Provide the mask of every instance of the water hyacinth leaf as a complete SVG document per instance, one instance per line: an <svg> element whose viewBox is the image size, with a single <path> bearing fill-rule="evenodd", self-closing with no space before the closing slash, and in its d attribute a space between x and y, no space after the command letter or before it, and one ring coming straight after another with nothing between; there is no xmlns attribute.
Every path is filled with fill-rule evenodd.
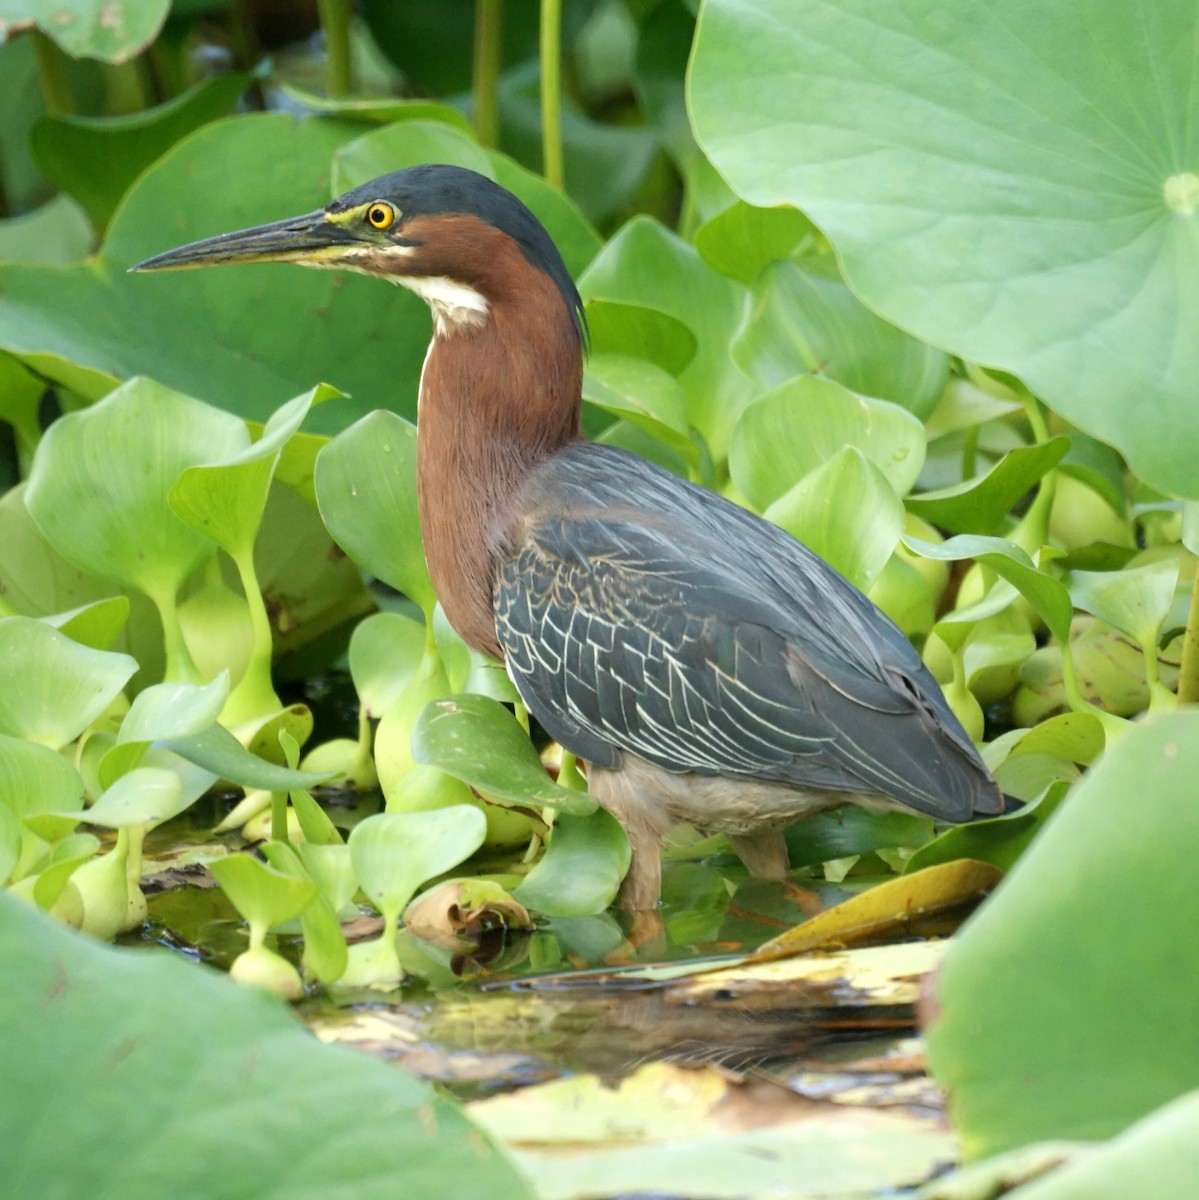
<svg viewBox="0 0 1199 1200"><path fill-rule="evenodd" d="M924 845L933 836L933 823L931 819L900 812L874 812L857 805L846 806L796 822L785 831L792 868L818 865L830 860L865 854L878 849L912 848Z"/></svg>
<svg viewBox="0 0 1199 1200"><path fill-rule="evenodd" d="M1066 796L1070 785L1059 781L1050 786L1043 796L1015 812L949 828L914 853L903 866L905 874L940 864L966 859L989 863L1004 871L1010 870Z"/></svg>
<svg viewBox="0 0 1199 1200"><path fill-rule="evenodd" d="M690 435L687 423L685 395L676 378L665 370L649 361L613 354L592 354L588 358L583 387L583 399L614 416L624 420L663 442L688 462L695 463L699 457L699 446Z"/></svg>
<svg viewBox="0 0 1199 1200"><path fill-rule="evenodd" d="M650 362L677 377L697 354L697 340L691 329L680 320L660 310L637 304L594 298L585 303L591 350L588 362L592 362L597 355L619 355Z"/></svg>
<svg viewBox="0 0 1199 1200"><path fill-rule="evenodd" d="M369 716L377 718L398 698L419 665L425 649L426 635L424 624L400 613L380 612L372 614L357 624L351 636L348 653L349 668L360 702Z"/></svg>
<svg viewBox="0 0 1199 1200"><path fill-rule="evenodd" d="M981 387L970 379L951 377L936 408L925 421L926 434L930 443L936 439L951 433L983 425L996 419L1022 410L1023 406L1014 394L998 395Z"/></svg>
<svg viewBox="0 0 1199 1200"><path fill-rule="evenodd" d="M228 672L223 672L206 685L163 683L146 688L135 697L117 735L117 743L146 742L193 736L201 733L216 721L228 695L229 687Z"/></svg>
<svg viewBox="0 0 1199 1200"><path fill-rule="evenodd" d="M538 808L548 805L582 817L596 811L596 802L585 793L560 786L550 778L524 730L505 706L485 696L462 694L429 703L420 714L412 730L412 754L418 763L434 766L465 782L496 803Z"/></svg>
<svg viewBox="0 0 1199 1200"><path fill-rule="evenodd" d="M1199 922L1199 876L1190 868L1199 850L1199 812L1192 801L1199 764L1199 712L1179 710L1134 725L1113 745L1070 795L997 892L955 938L936 981L937 1017L927 1030L930 1067L951 1096L952 1114L969 1160L1046 1139L1108 1138L1163 1103L1199 1086L1199 962L1178 952L1177 930ZM1128 838L1129 811L1136 812L1137 837ZM1103 880L1103 904L1096 906L1094 880Z"/></svg>
<svg viewBox="0 0 1199 1200"><path fill-rule="evenodd" d="M315 786L331 778L329 774L289 769L267 761L250 752L223 726L215 723L199 734L170 739L163 746L218 777L246 787L278 791Z"/></svg>
<svg viewBox="0 0 1199 1200"><path fill-rule="evenodd" d="M336 827L322 807L317 803L310 793L302 789L291 791L291 804L307 843L315 845L342 845L344 841Z"/></svg>
<svg viewBox="0 0 1199 1200"><path fill-rule="evenodd" d="M716 459L725 456L735 419L757 390L730 359L726 349L749 308L748 290L716 273L701 260L695 250L661 225L645 217L635 217L608 241L579 281L580 292L588 303L597 299L647 307L661 311L688 326L696 340L696 355L678 376L687 397L688 423L699 431Z"/></svg>
<svg viewBox="0 0 1199 1200"><path fill-rule="evenodd" d="M74 197L86 211L96 229L104 229L120 201L139 174L190 132L233 111L250 78L245 74L232 72L210 78L153 108L120 117L51 116L38 121L30 132L30 149L42 175L62 191ZM102 171L93 169L97 161L105 164Z"/></svg>
<svg viewBox="0 0 1199 1200"><path fill-rule="evenodd" d="M457 805L432 811L377 814L360 822L351 833L348 843L355 872L363 891L382 913L398 915L423 883L457 866L482 845L486 831L486 821L479 809L466 805Z"/></svg>
<svg viewBox="0 0 1199 1200"><path fill-rule="evenodd" d="M318 894L318 887L309 880L286 874L248 854L231 854L208 863L209 869L243 918L253 926L269 928L298 917Z"/></svg>
<svg viewBox="0 0 1199 1200"><path fill-rule="evenodd" d="M1101 619L1143 647L1154 648L1164 621L1174 600L1180 568L1177 558L1166 558L1144 566L1109 572L1073 571L1068 580L1070 596L1077 607Z"/></svg>
<svg viewBox="0 0 1199 1200"><path fill-rule="evenodd" d="M330 97L283 81L278 85L281 92L306 112L332 116L372 124L389 125L402 120L429 120L453 126L468 134L472 132L473 126L464 114L451 106L433 101L372 96L340 98Z"/></svg>
<svg viewBox="0 0 1199 1200"><path fill-rule="evenodd" d="M486 1136L463 1117L455 1103L395 1065L316 1041L277 1001L251 992L163 951L108 949L74 935L23 906L0 897L0 954L12 976L0 994L0 1023L6 1031L0 1058L6 1085L0 1098L0 1121L8 1133L0 1145L0 1174L16 1192L36 1193L50 1163L63 1194L132 1194L145 1189L166 1195L224 1200L250 1195L266 1200L351 1189L359 1200L392 1198L401 1177L408 1200L438 1200L450 1191L466 1196L484 1178L493 1200L531 1200L528 1189ZM70 1154L62 1154L61 1133L43 1120L48 1105L79 1130ZM229 1080L240 1079L238 1104L229 1104ZM160 1151L163 1136L176 1148L167 1160ZM280 1119L279 1096L289 1096L285 1121ZM245 1137L247 1129L270 1130L270 1136ZM223 1162L217 1181L212 1164Z"/></svg>
<svg viewBox="0 0 1199 1200"><path fill-rule="evenodd" d="M32 455L41 435L41 427L38 417L38 410L45 391L45 384L11 355L0 353L0 420L12 426L23 467L27 470L27 458ZM3 245L0 241L0 257L3 257Z"/></svg>
<svg viewBox="0 0 1199 1200"><path fill-rule="evenodd" d="M587 917L603 912L613 902L631 858L627 837L616 819L602 808L586 816L559 813L545 853L513 893L513 897L527 908L549 916L568 917Z"/></svg>
<svg viewBox="0 0 1199 1200"><path fill-rule="evenodd" d="M93 247L93 234L86 214L69 196L58 194L35 210L16 217L0 220L0 262L8 261L31 264L64 266L84 259ZM115 385L115 380L107 379L108 388Z"/></svg>
<svg viewBox="0 0 1199 1200"><path fill-rule="evenodd" d="M834 381L804 375L786 383L750 405L741 416L734 431L729 452L729 472L737 488L760 510L768 507L800 479L848 446L857 448L881 471L897 495L905 496L918 479L925 455L924 431L918 419L896 404L856 395Z"/></svg>
<svg viewBox="0 0 1199 1200"><path fill-rule="evenodd" d="M955 533L974 534L989 534L998 529L1014 504L1051 469L1060 462L1070 446L1070 438L1056 437L1044 443L1010 450L990 471L981 476L949 487L908 496L905 502L908 509L925 520Z"/></svg>
<svg viewBox="0 0 1199 1200"><path fill-rule="evenodd" d="M1068 642L1073 608L1069 594L1061 582L1041 571L1020 547L1003 538L968 535L956 536L941 544L935 544L905 535L902 540L909 550L923 557L951 561L969 558L989 567L1015 587L1031 604L1060 643Z"/></svg>
<svg viewBox="0 0 1199 1200"><path fill-rule="evenodd" d="M320 513L334 539L359 566L416 601L424 609L430 612L435 601L420 537L416 493L416 427L391 412L377 411L355 423L322 449L317 458L315 484Z"/></svg>
<svg viewBox="0 0 1199 1200"><path fill-rule="evenodd" d="M489 697L502 703L515 703L519 696L501 661L471 649L449 623L442 608L439 604L435 609L433 625L435 640L444 666L450 692L469 692Z"/></svg>
<svg viewBox="0 0 1199 1200"><path fill-rule="evenodd" d="M84 820L91 824L114 829L122 829L142 825L158 825L176 815L185 808L180 778L174 772L154 767L138 767L124 774L105 791L83 815Z"/></svg>
<svg viewBox="0 0 1199 1200"><path fill-rule="evenodd" d="M1124 463L1117 451L1094 438L1081 434L1072 434L1070 448L1061 464L1062 472L1075 478L1100 495L1116 513L1123 515L1127 506Z"/></svg>
<svg viewBox="0 0 1199 1200"><path fill-rule="evenodd" d="M744 371L765 388L772 388L798 375L817 374L836 381L855 392L895 402L922 420L933 411L948 379L948 355L896 328L864 306L837 275L835 264L812 260L804 263L780 262L766 266L753 283L753 314L731 345L731 354Z"/></svg>
<svg viewBox="0 0 1199 1200"><path fill-rule="evenodd" d="M784 528L861 590L869 589L896 547L903 524L903 505L882 472L857 448L849 445L809 473L765 510L763 516ZM853 505L844 503L849 495L855 498Z"/></svg>
<svg viewBox="0 0 1199 1200"><path fill-rule="evenodd" d="M82 816L84 785L79 773L63 756L47 746L0 734L0 806L27 825L38 836L52 842L68 835ZM64 817L55 813L79 814Z"/></svg>
<svg viewBox="0 0 1199 1200"><path fill-rule="evenodd" d="M65 558L93 574L142 591L152 597L174 596L182 582L213 553L213 542L186 526L170 509L166 497L182 471L193 464L233 453L247 445L250 437L241 421L146 378L140 378L123 385L97 404L62 417L51 426L38 449L26 492L27 506L44 535Z"/></svg>
<svg viewBox="0 0 1199 1200"><path fill-rule="evenodd" d="M22 841L22 832L20 823L0 793L0 889L6 885L20 856ZM4 751L0 747L0 755Z"/></svg>
<svg viewBox="0 0 1199 1200"><path fill-rule="evenodd" d="M247 554L253 545L264 511L276 461L283 446L297 431L313 405L327 398L340 395L335 389L322 385L284 404L269 419L259 439L219 458L212 456L205 463L185 469L169 491L169 503L174 513L191 527L215 542L235 558Z"/></svg>
<svg viewBox="0 0 1199 1200"><path fill-rule="evenodd" d="M935 11L921 0L889 5L828 5L816 0L717 0L704 6L689 75L689 101L698 139L716 167L744 199L757 204L792 203L809 215L835 245L848 282L872 310L968 361L992 364L1020 376L1035 394L1076 425L1123 452L1139 476L1166 492L1199 496L1192 449L1199 437L1193 382L1199 371L1199 343L1190 334L1199 313L1199 241L1194 235L1199 187L1193 155L1194 111L1190 54L1199 18L1190 4L1085 3L1052 9L1032 2L995 5L978 0ZM1154 398L1130 408L1128 396Z"/></svg>
<svg viewBox="0 0 1199 1200"><path fill-rule="evenodd" d="M760 271L772 263L789 259L800 249L816 242L820 236L806 215L788 205L760 208L738 200L705 222L696 232L694 242L701 257L715 270L748 286L753 284Z"/></svg>
<svg viewBox="0 0 1199 1200"><path fill-rule="evenodd" d="M99 600L67 612L55 614L41 618L46 623L59 630L72 640L90 648L101 650L108 649L116 639L128 620L130 605L128 596L118 595Z"/></svg>
<svg viewBox="0 0 1199 1200"><path fill-rule="evenodd" d="M75 739L106 710L137 669L137 663L128 655L91 649L75 642L43 622L31 618L17 616L0 619L0 675L6 683L0 691L0 733L23 737L57 750Z"/></svg>
<svg viewBox="0 0 1199 1200"><path fill-rule="evenodd" d="M54 848L50 864L41 870L33 886L33 899L42 910L49 912L54 908L72 876L77 869L96 855L100 847L99 839L93 835L84 833L75 833L66 838Z"/></svg>
<svg viewBox="0 0 1199 1200"><path fill-rule="evenodd" d="M358 888L358 882L353 868L352 857L347 845L343 842L335 844L320 844L309 840L295 845L294 849L310 878L317 883L336 913L349 904Z"/></svg>

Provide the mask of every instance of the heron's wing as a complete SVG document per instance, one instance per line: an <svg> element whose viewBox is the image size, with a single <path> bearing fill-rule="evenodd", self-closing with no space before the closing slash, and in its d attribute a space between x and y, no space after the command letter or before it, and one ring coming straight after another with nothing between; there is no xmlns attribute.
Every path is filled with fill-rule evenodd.
<svg viewBox="0 0 1199 1200"><path fill-rule="evenodd" d="M787 535L699 488L682 493L672 476L666 486L643 460L631 459L631 474L612 481L612 501L595 485L580 492L586 471L570 463L568 488L551 481L496 578L497 631L513 678L534 715L568 748L597 765L616 766L622 750L632 752L669 771L727 775L851 793L882 793L923 812L957 821L999 803L997 791L936 686L903 636L854 589ZM658 486L701 507L702 516L672 510L655 492ZM745 553L758 556L753 564L738 561Z"/></svg>

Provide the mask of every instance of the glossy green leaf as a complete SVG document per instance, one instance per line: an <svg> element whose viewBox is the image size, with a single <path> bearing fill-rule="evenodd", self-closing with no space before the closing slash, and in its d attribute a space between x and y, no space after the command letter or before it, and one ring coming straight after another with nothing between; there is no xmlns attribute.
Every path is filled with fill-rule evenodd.
<svg viewBox="0 0 1199 1200"><path fill-rule="evenodd" d="M715 0L704 7L689 76L689 100L698 138L721 174L751 204L792 203L807 213L835 245L849 283L870 307L902 327L967 359L1010 370L1074 424L1124 452L1139 475L1164 490L1199 496L1192 449L1199 437L1193 382L1199 371L1199 343L1189 333L1199 321L1199 177L1196 173L1192 55L1199 14L1184 0L1153 5L1095 0L1049 9L1033 0L998 5L972 0L944 8L913 0L880 7L865 0L834 6L815 0ZM1153 398L1130 406L1129 396Z"/></svg>
<svg viewBox="0 0 1199 1200"><path fill-rule="evenodd" d="M585 817L596 810L596 803L587 794L562 787L549 777L528 737L508 708L496 701L480 695L462 694L435 701L423 708L412 731L412 754L418 763L435 766L472 786L488 799L500 804L533 807L552 806L563 812Z"/></svg>
<svg viewBox="0 0 1199 1200"><path fill-rule="evenodd" d="M1077 786L1001 887L956 938L937 977L938 1017L928 1030L929 1065L952 1096L952 1114L970 1159L1046 1138L1107 1138L1166 1101L1199 1085L1199 969L1193 956L1178 953L1177 931L1199 922L1199 876L1190 868L1199 849L1199 811L1191 801L1199 760L1199 713L1180 710L1131 727ZM1102 880L1103 904L1095 904L1095 879ZM1129 838L1129 813L1135 813L1137 837Z"/></svg>
<svg viewBox="0 0 1199 1200"><path fill-rule="evenodd" d="M735 420L756 390L729 357L727 348L749 308L748 290L710 269L692 248L656 222L640 216L629 222L609 241L579 281L581 293L586 301L603 300L654 308L684 323L696 338L696 355L678 377L687 397L688 422L700 432L716 457L724 457Z"/></svg>
<svg viewBox="0 0 1199 1200"><path fill-rule="evenodd" d="M186 807L179 776L171 771L153 767L138 767L120 776L82 816L90 824L116 829L122 829L142 825L158 825L178 814Z"/></svg>
<svg viewBox="0 0 1199 1200"><path fill-rule="evenodd" d="M260 438L223 456L183 470L168 495L172 511L190 526L215 542L233 556L248 553L253 544L264 512L275 465L283 446L299 428L312 405L340 393L322 386L293 399L272 414Z"/></svg>
<svg viewBox="0 0 1199 1200"><path fill-rule="evenodd" d="M283 923L299 915L318 896L318 887L311 881L286 874L266 864L249 854L231 854L208 862L209 868L238 911L251 924L269 928Z"/></svg>
<svg viewBox="0 0 1199 1200"><path fill-rule="evenodd" d="M0 806L20 820L24 820L33 832L51 842L65 836L73 829L82 815L84 784L78 772L63 756L46 746L0 733ZM80 814L65 819L55 814L65 812Z"/></svg>
<svg viewBox="0 0 1199 1200"><path fill-rule="evenodd" d="M687 421L685 393L676 378L652 362L615 354L592 354L588 359L583 387L584 399L662 441L686 460L694 462L699 458L699 446L690 435Z"/></svg>
<svg viewBox="0 0 1199 1200"><path fill-rule="evenodd" d="M829 860L865 854L878 849L913 848L925 844L932 837L933 825L931 819L896 811L872 811L855 804L848 805L798 821L785 831L792 868L818 865Z"/></svg>
<svg viewBox="0 0 1199 1200"><path fill-rule="evenodd" d="M907 493L918 478L924 459L924 434L919 421L903 408L888 402L856 395L833 381L805 375L782 385L747 408L735 428L729 453L730 476L738 488L758 509L765 509L811 471L834 457L845 447L855 447L880 470L899 497Z"/></svg>
<svg viewBox="0 0 1199 1200"><path fill-rule="evenodd" d="M451 125L469 134L473 127L468 119L456 108L436 101L378 96L360 96L337 98L304 89L288 83L281 83L278 90L306 111L364 123L388 125L398 121L417 119L435 121Z"/></svg>
<svg viewBox="0 0 1199 1200"><path fill-rule="evenodd" d="M761 271L772 263L788 260L798 251L812 245L820 236L806 216L791 206L783 205L770 208L759 208L738 200L703 224L696 232L694 243L701 257L715 270L746 285L752 285Z"/></svg>
<svg viewBox="0 0 1199 1200"><path fill-rule="evenodd" d="M27 471L28 463L41 436L39 409L45 390L44 382L31 373L17 360L8 354L0 353L0 420L11 425L23 468ZM2 240L0 242L0 258L4 257Z"/></svg>
<svg viewBox="0 0 1199 1200"><path fill-rule="evenodd" d="M676 376L685 370L697 352L697 340L689 327L680 320L658 309L642 305L603 299L590 299L586 304L591 353L586 361L590 367L600 355L619 355L647 361Z"/></svg>
<svg viewBox="0 0 1199 1200"><path fill-rule="evenodd" d="M95 228L104 229L123 196L140 173L190 132L233 111L249 80L246 75L232 72L210 78L156 107L120 117L59 116L42 118L32 129L30 139L32 153L41 173L61 191L73 196L87 212ZM96 163L103 163L103 170L96 170Z"/></svg>
<svg viewBox="0 0 1199 1200"><path fill-rule="evenodd" d="M784 528L861 590L869 589L896 547L903 522L903 505L883 473L857 448L849 445L809 473L765 510L764 516ZM846 496L855 498L852 504L846 503Z"/></svg>
<svg viewBox="0 0 1199 1200"><path fill-rule="evenodd" d="M52 39L71 56L96 58L109 63L121 63L132 57L154 40L168 14L169 0L56 0L52 3L40 3L34 0L6 0L0 7L0 42L24 30L36 28Z"/></svg>
<svg viewBox="0 0 1199 1200"><path fill-rule="evenodd" d="M129 617L130 605L128 596L118 595L95 601L68 612L55 614L41 618L46 623L59 630L74 641L94 649L103 650L109 649L123 629Z"/></svg>
<svg viewBox="0 0 1199 1200"><path fill-rule="evenodd" d="M322 518L336 541L359 566L431 611L435 598L423 555L416 495L416 427L392 413L380 410L357 422L322 449L317 457L315 487Z"/></svg>
<svg viewBox="0 0 1199 1200"><path fill-rule="evenodd" d="M243 422L148 379L134 379L88 409L66 415L52 425L40 444L26 492L27 505L42 532L63 556L89 572L156 597L172 599L182 582L213 553L213 542L182 523L167 504L167 495L181 472L192 464L236 452L249 443Z"/></svg>
<svg viewBox="0 0 1199 1200"><path fill-rule="evenodd" d="M957 431L969 429L1022 410L1022 404L1013 394L999 395L985 389L970 379L951 377L936 408L925 422L926 433L929 441Z"/></svg>
<svg viewBox="0 0 1199 1200"><path fill-rule="evenodd" d="M1019 590L1046 623L1059 642L1068 642L1072 609L1069 593L1061 582L1039 570L1026 553L1013 543L1002 538L959 535L937 545L907 536L902 539L907 548L922 557L951 561L970 558L989 567Z"/></svg>
<svg viewBox="0 0 1199 1200"><path fill-rule="evenodd" d="M249 751L221 725L211 725L201 733L185 737L177 737L165 742L165 747L190 762L219 777L246 787L280 791L313 786L329 779L329 774L288 769L268 761Z"/></svg>
<svg viewBox="0 0 1199 1200"><path fill-rule="evenodd" d="M355 872L363 891L383 914L398 915L423 883L457 866L482 845L486 829L485 819L479 809L466 805L455 806L424 812L384 813L367 818L355 826L348 843Z"/></svg>
<svg viewBox="0 0 1199 1200"><path fill-rule="evenodd" d="M587 817L561 813L558 817L544 855L513 893L513 897L527 907L550 916L571 917L590 916L604 911L613 901L630 863L630 852L627 837L616 819L605 810L599 809Z"/></svg>
<svg viewBox="0 0 1199 1200"><path fill-rule="evenodd" d="M136 670L137 663L127 655L90 649L77 643L42 622L26 617L0 618L0 676L5 682L0 691L0 733L23 737L57 750L73 740L104 712Z"/></svg>
<svg viewBox="0 0 1199 1200"><path fill-rule="evenodd" d="M910 495L905 502L909 510L932 524L955 533L990 534L997 530L1017 501L1062 459L1070 444L1070 438L1058 437L1044 443L1011 450L989 471L978 477L946 488Z"/></svg>
<svg viewBox="0 0 1199 1200"><path fill-rule="evenodd" d="M360 702L370 716L377 718L397 699L419 665L425 649L426 631L421 622L398 613L382 612L372 614L357 624L351 636L348 654L349 668Z"/></svg>
<svg viewBox="0 0 1199 1200"><path fill-rule="evenodd" d="M145 689L134 699L117 735L118 743L158 741L201 734L217 720L228 694L229 682L227 673L223 673L206 685L164 683Z"/></svg>
<svg viewBox="0 0 1199 1200"><path fill-rule="evenodd" d="M835 266L814 260L805 263L779 262L766 266L753 283L753 307L749 320L732 344L731 353L743 370L765 388L774 387L798 375L817 374L836 381L855 392L895 402L923 420L937 404L948 377L948 358L944 353L908 335L866 309L835 273Z"/></svg>
<svg viewBox="0 0 1199 1200"><path fill-rule="evenodd" d="M1179 576L1178 559L1168 558L1140 567L1108 572L1073 571L1068 580L1070 596L1077 607L1098 617L1124 634L1139 645L1154 648L1164 621L1172 605Z"/></svg>
<svg viewBox="0 0 1199 1200"><path fill-rule="evenodd" d="M219 975L158 949L130 951L99 946L0 896L0 955L10 975L0 994L0 1024L5 1029L0 1064L6 1085L0 1098L0 1122L8 1133L0 1145L0 1176L16 1194L43 1192L50 1162L63 1195L165 1193L179 1200L231 1200L249 1195L266 1200L351 1190L359 1200L393 1200L399 1178L409 1200L441 1200L448 1191L467 1196L483 1177L494 1200L529 1200L528 1188L484 1134L465 1120L453 1102L400 1068L352 1051L319 1043L274 999L233 987ZM62 1153L61 1121L76 1129L69 1153ZM238 1080L238 1102L230 1105L230 1081ZM163 1137L174 1147L169 1157L161 1153Z"/></svg>

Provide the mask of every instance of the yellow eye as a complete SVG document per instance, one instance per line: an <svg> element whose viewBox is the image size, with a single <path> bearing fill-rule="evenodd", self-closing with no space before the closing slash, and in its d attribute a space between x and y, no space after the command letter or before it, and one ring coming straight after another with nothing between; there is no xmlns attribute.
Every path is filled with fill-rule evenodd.
<svg viewBox="0 0 1199 1200"><path fill-rule="evenodd" d="M383 201L375 201L366 210L366 221L374 228L378 230L386 230L393 224L396 218L396 211L392 205Z"/></svg>

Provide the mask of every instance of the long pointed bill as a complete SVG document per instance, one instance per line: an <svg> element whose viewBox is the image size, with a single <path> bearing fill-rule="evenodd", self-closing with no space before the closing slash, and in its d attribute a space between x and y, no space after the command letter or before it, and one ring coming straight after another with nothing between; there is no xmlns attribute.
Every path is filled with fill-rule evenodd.
<svg viewBox="0 0 1199 1200"><path fill-rule="evenodd" d="M308 214L197 241L154 256L129 268L132 272L183 269L239 263L289 262L316 264L335 261L343 256L347 248L356 244L354 235L341 226L329 221L323 209Z"/></svg>

